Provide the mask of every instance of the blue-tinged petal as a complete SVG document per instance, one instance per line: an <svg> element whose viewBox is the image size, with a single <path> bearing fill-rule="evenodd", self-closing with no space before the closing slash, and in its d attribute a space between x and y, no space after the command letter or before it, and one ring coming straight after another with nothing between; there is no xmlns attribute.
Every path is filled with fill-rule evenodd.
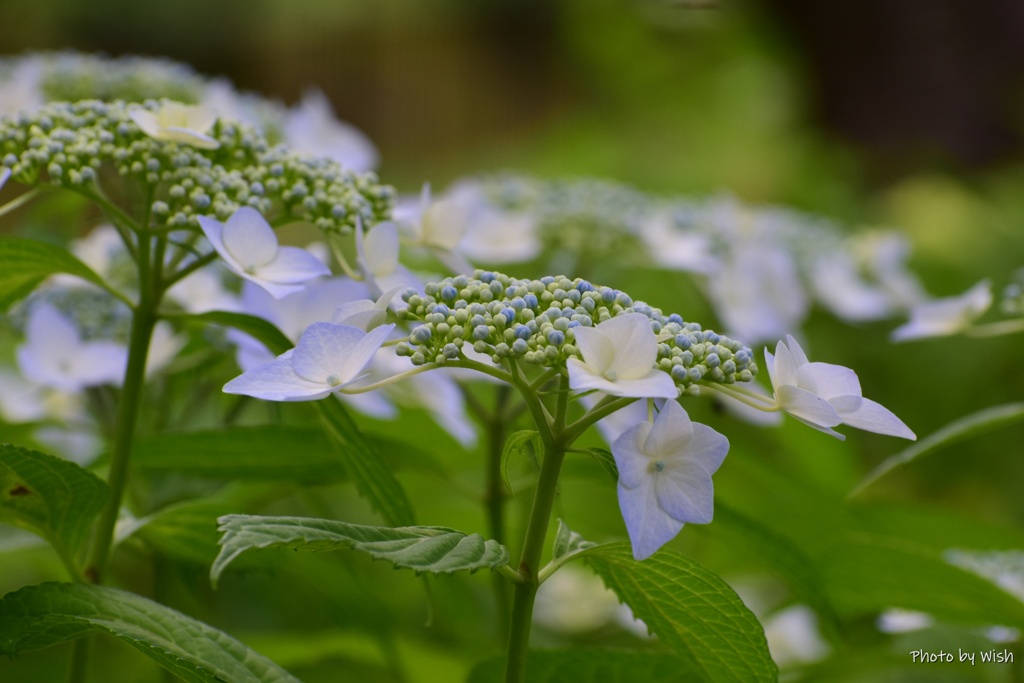
<svg viewBox="0 0 1024 683"><path fill-rule="evenodd" d="M312 382L297 375L294 370L290 358L280 357L274 361L246 372L226 384L222 390L226 393L248 395L257 398L274 401L298 401L315 400L325 397L337 389L320 382Z"/></svg>
<svg viewBox="0 0 1024 683"><path fill-rule="evenodd" d="M315 278L332 274L330 269L315 256L307 250L297 247L290 247L286 246L278 249L276 254L270 262L255 269L254 275L257 282L263 280L274 283L289 284L304 283Z"/></svg>
<svg viewBox="0 0 1024 683"><path fill-rule="evenodd" d="M651 424L645 420L634 425L621 434L610 446L619 474L618 485L630 489L634 489L642 486L649 476L651 461L644 452L644 447L651 429Z"/></svg>
<svg viewBox="0 0 1024 683"><path fill-rule="evenodd" d="M658 549L677 535L685 524L670 516L659 507L653 491L653 483L648 479L641 487L630 489L618 486L618 500L630 539L635 559L643 560L655 553Z"/></svg>
<svg viewBox="0 0 1024 683"><path fill-rule="evenodd" d="M291 365L298 376L310 381L320 383L332 383L337 386L352 380L355 374L348 375L348 356L354 352L358 344L367 334L356 327L320 322L311 325L303 332L291 358Z"/></svg>
<svg viewBox="0 0 1024 683"><path fill-rule="evenodd" d="M644 451L651 458L665 458L674 457L686 450L694 432L694 426L686 412L677 401L668 401L655 420L644 447Z"/></svg>

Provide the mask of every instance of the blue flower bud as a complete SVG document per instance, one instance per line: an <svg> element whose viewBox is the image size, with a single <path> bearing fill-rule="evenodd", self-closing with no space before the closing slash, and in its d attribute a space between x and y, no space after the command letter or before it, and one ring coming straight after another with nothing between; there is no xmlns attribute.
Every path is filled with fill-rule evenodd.
<svg viewBox="0 0 1024 683"><path fill-rule="evenodd" d="M457 296L458 292L456 288L451 286L446 286L441 289L440 294L441 298L447 301L453 301Z"/></svg>
<svg viewBox="0 0 1024 683"><path fill-rule="evenodd" d="M563 332L556 330L554 330L547 334L547 339L550 344L554 345L559 346L563 344L565 340L565 336Z"/></svg>

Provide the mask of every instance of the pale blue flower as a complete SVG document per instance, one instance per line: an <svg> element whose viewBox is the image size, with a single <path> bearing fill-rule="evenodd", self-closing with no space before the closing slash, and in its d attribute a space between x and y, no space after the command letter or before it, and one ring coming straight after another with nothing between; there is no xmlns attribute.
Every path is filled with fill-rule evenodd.
<svg viewBox="0 0 1024 683"><path fill-rule="evenodd" d="M302 335L296 347L271 362L249 370L226 384L224 393L243 394L266 400L281 401L298 401L317 400L342 389L357 379L382 345L393 328L393 324L380 326L368 333L356 327L319 322L308 327Z"/></svg>
<svg viewBox="0 0 1024 683"><path fill-rule="evenodd" d="M692 423L684 409L675 401L668 401L653 423L641 422L624 433L610 446L619 472L618 496L620 507L632 545L634 557L638 560L646 559L679 533L685 523L709 524L713 517L713 485L711 476L721 466L729 447L727 438L702 424Z"/></svg>

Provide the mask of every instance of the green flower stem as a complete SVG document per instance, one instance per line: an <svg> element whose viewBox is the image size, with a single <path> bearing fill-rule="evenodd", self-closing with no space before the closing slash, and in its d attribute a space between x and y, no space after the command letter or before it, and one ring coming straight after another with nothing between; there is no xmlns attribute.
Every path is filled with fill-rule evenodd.
<svg viewBox="0 0 1024 683"><path fill-rule="evenodd" d="M36 197L40 193L41 189L39 188L33 188L0 207L0 217L1 217L27 203Z"/></svg>
<svg viewBox="0 0 1024 683"><path fill-rule="evenodd" d="M117 411L108 480L111 494L106 506L102 511L90 551L85 573L88 580L98 584L102 582L112 544L114 530L121 505L127 480L128 466L145 377L146 362L154 326L157 320L156 311L158 297L150 262L152 245L149 237L142 234L138 242L140 298L133 310L126 371Z"/></svg>
<svg viewBox="0 0 1024 683"><path fill-rule="evenodd" d="M507 499L502 473L502 458L508 430L504 417L505 407L508 400L510 386L502 385L497 389L493 414L483 416L488 437L485 490L483 500L488 522L490 537L505 546L505 503ZM506 627L510 620L508 585L501 575L494 574L493 583L498 609L498 621L500 625L502 638L507 637Z"/></svg>
<svg viewBox="0 0 1024 683"><path fill-rule="evenodd" d="M539 583L540 562L556 493L559 474L566 451L564 428L568 397L567 377L560 376L560 388L567 390L558 394L554 415L550 425L540 400L516 374L515 386L522 393L535 420L543 443L544 456L528 524L518 571L524 581L515 585L509 634L506 668L506 683L526 683L526 663L534 603Z"/></svg>
<svg viewBox="0 0 1024 683"><path fill-rule="evenodd" d="M211 252L200 257L164 280L162 284L162 289L166 290L192 273L213 262L218 258L217 252Z"/></svg>

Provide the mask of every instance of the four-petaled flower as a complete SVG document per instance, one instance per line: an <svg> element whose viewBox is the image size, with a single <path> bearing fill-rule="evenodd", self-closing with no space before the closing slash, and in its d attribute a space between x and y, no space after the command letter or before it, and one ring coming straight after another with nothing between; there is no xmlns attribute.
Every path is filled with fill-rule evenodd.
<svg viewBox="0 0 1024 683"><path fill-rule="evenodd" d="M280 247L274 230L256 209L249 207L241 207L224 223L201 215L198 220L207 238L227 267L241 277L258 285L277 299L303 289L304 283L314 278L331 274L330 270L310 252L297 247Z"/></svg>
<svg viewBox="0 0 1024 683"><path fill-rule="evenodd" d="M598 390L614 396L648 398L677 398L678 391L670 375L654 367L657 356L657 341L648 317L640 313L630 313L609 319L591 328L581 326L574 328L576 345L583 357L582 361L576 358L568 358L569 386L576 391Z"/></svg>
<svg viewBox="0 0 1024 683"><path fill-rule="evenodd" d="M217 116L213 110L200 106L183 104L175 101L164 100L155 112L138 105L129 106L128 114L145 134L157 140L181 143L203 149L217 149L221 143L207 134L216 122Z"/></svg>
<svg viewBox="0 0 1024 683"><path fill-rule="evenodd" d="M774 356L765 348L766 363L777 401L782 410L812 427L842 440L846 438L831 428L843 424L868 431L915 440L916 436L903 422L890 411L879 404L863 397L858 377L853 370L842 366L818 362L811 363L793 336L787 336L785 341L778 342Z"/></svg>
<svg viewBox="0 0 1024 683"><path fill-rule="evenodd" d="M368 333L354 326L319 322L309 326L301 336L296 347L271 362L249 370L226 384L223 389L224 393L243 394L266 400L279 401L298 401L317 400L342 389L358 378L380 348L395 324L381 325Z"/></svg>
<svg viewBox="0 0 1024 683"><path fill-rule="evenodd" d="M679 533L685 523L707 524L713 519L713 485L711 476L722 464L729 447L727 438L702 424L692 423L684 409L675 400L667 402L653 423L643 422L626 431L610 447L619 471L618 496L620 507L632 545L634 557L638 560L646 559Z"/></svg>

